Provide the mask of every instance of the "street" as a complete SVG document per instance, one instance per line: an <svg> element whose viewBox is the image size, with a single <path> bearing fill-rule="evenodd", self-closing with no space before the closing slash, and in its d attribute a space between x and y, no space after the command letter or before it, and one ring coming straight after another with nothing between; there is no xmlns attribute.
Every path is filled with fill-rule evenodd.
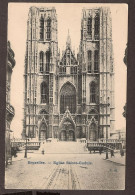
<svg viewBox="0 0 135 195"><path fill-rule="evenodd" d="M5 188L8 189L48 189L85 190L124 190L125 186L125 167L109 161L105 160L105 154L94 153L90 154L89 153L73 154L56 154L54 153L42 154L38 151L33 153L28 153L27 159L23 158L24 154L25 153L19 154L23 156L19 160L19 158L6 168L5 175Z"/></svg>

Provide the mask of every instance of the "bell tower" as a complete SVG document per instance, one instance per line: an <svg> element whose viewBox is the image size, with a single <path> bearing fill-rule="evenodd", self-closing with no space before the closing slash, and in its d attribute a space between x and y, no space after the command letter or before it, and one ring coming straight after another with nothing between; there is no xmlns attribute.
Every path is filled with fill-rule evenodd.
<svg viewBox="0 0 135 195"><path fill-rule="evenodd" d="M25 70L24 77L25 83L25 87L24 94L25 98L24 105L24 126L23 135L32 138L39 139L46 139L52 136L52 131L53 113L54 105L56 101L56 87L54 87L56 84L56 78L55 80L56 75L57 57L58 48L57 33L57 17L55 8L41 8L31 7L29 10L27 25L27 36L26 47ZM43 125L42 121L45 121Z"/></svg>
<svg viewBox="0 0 135 195"><path fill-rule="evenodd" d="M88 139L92 139L96 141L99 138L105 138L110 135L110 131L114 129L114 70L113 65L112 42L112 32L110 11L109 8L94 8L90 9L82 9L81 32L80 50L79 57L80 55L79 66L81 71L82 77L82 115L83 121L88 121L86 126L88 127L83 126L85 133L87 127L87 132ZM96 130L94 133L94 128Z"/></svg>

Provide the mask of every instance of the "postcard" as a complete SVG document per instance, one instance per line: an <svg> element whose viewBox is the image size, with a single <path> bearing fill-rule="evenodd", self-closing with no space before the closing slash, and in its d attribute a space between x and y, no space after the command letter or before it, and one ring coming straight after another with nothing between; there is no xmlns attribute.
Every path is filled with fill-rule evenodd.
<svg viewBox="0 0 135 195"><path fill-rule="evenodd" d="M60 3L8 3L8 34L7 53L8 51L6 86L6 112L5 155L5 189L30 189L53 190L125 190L126 148L126 88L127 66L127 51L128 11L127 4Z"/></svg>

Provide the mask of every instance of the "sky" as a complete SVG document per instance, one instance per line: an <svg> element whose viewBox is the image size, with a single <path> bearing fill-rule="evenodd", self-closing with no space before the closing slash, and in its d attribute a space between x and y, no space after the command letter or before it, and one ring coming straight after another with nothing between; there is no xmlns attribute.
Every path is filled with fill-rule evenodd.
<svg viewBox="0 0 135 195"><path fill-rule="evenodd" d="M11 47L15 53L16 64L13 70L11 82L11 98L10 100L12 105L15 109L15 116L12 121L11 128L14 132L14 137L20 137L23 129L23 110L24 98L23 94L24 90L24 81L23 77L24 71L24 63L26 46L26 42L27 22L29 9L31 6L44 7L54 7L56 8L58 23L58 46L61 52L65 48L68 31L69 28L69 35L70 33L72 47L76 52L79 47L80 40L81 18L82 9L87 7L88 8L105 6L110 7L112 18L112 35L114 55L115 75L115 129L125 129L126 123L125 119L122 115L123 110L126 100L126 89L127 69L123 61L128 35L128 6L125 4L95 4L87 3L78 4L68 3L64 4L60 3L55 4L55 3L9 3L8 6L8 39L11 43Z"/></svg>

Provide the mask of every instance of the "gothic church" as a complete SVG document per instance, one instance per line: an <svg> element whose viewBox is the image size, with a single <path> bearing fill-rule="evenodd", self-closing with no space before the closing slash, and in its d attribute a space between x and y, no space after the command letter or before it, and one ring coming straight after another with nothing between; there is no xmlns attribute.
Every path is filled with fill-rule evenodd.
<svg viewBox="0 0 135 195"><path fill-rule="evenodd" d="M109 138L110 134L114 129L114 122L115 124L114 113L115 108L114 101L114 68L113 59L111 15L109 8L102 8L82 9L80 44L77 56L76 56L73 50L72 52L70 35L68 33L65 49L61 57L58 47L58 40L57 35L58 33L56 8L43 8L31 7L29 10L27 25L27 34L26 49L25 66L24 79L25 83L24 96L24 115L22 136L32 138L33 140L42 141L51 138L63 141L75 141L81 138L85 138L90 141L96 141L102 138Z"/></svg>

